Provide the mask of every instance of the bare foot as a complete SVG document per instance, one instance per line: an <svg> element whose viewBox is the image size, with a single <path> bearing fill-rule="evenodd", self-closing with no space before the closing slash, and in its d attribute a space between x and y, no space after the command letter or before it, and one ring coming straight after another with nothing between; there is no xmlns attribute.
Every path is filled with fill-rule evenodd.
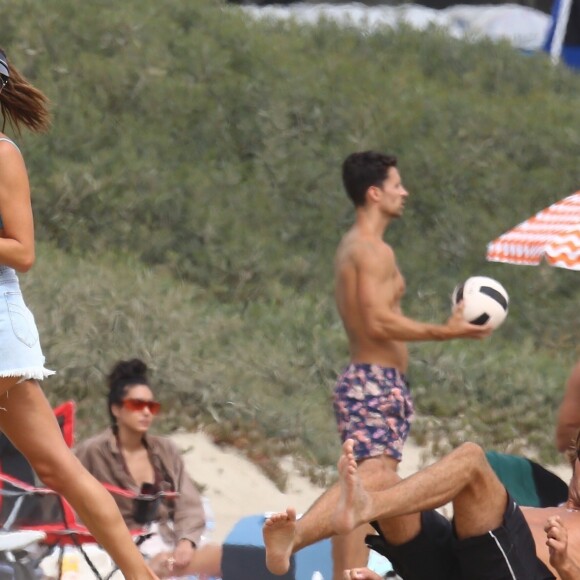
<svg viewBox="0 0 580 580"><path fill-rule="evenodd" d="M263 535L266 552L266 563L267 567L273 574L282 575L286 573L290 566L290 559L293 551L296 528L296 511L292 508L288 508L285 512L274 514L267 518L263 527Z"/></svg>
<svg viewBox="0 0 580 580"><path fill-rule="evenodd" d="M365 490L358 475L357 465L353 452L353 441L349 439L343 443L342 454L338 463L341 493L333 517L333 525L334 529L337 534L347 534L361 524L366 522L367 518L366 514L370 511L371 504L369 495Z"/></svg>

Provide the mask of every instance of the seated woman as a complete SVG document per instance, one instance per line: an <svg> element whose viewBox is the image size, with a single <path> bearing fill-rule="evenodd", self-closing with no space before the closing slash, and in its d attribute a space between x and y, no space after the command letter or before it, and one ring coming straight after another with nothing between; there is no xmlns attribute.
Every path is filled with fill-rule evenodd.
<svg viewBox="0 0 580 580"><path fill-rule="evenodd" d="M111 428L77 445L75 452L80 461L99 481L137 492L174 491L179 493L177 499L160 501L153 526L155 534L140 546L142 553L151 559L151 565L160 576L186 574L202 574L219 577L222 548L216 544L200 544L205 526L205 516L200 494L186 471L179 449L169 438L147 434L162 405L154 397L148 378L146 364L138 359L117 362L108 376L109 391L107 404L111 420ZM129 529L143 528L138 505L133 499L114 496Z"/></svg>

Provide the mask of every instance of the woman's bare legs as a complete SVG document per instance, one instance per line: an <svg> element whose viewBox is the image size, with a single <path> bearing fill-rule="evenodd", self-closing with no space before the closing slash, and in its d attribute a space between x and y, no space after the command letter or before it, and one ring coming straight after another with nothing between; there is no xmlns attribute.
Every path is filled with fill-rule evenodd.
<svg viewBox="0 0 580 580"><path fill-rule="evenodd" d="M146 580L157 578L148 567L133 540L112 497L98 481L85 469L65 443L54 413L37 381L25 381L19 384L15 378L0 378L0 429L29 461L43 483L67 499L98 542L110 555L121 570L126 580Z"/></svg>

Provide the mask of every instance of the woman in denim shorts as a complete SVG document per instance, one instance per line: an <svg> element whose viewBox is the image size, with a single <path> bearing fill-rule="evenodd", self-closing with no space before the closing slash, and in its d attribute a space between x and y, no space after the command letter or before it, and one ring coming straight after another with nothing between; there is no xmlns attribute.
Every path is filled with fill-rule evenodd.
<svg viewBox="0 0 580 580"><path fill-rule="evenodd" d="M35 258L33 221L27 172L21 153L15 144L0 132L0 429L26 457L42 481L67 499L96 538L115 560L127 580L145 580L155 578L136 547L112 497L82 466L65 443L51 407L39 385L39 381L54 373L44 367L44 360L33 315L23 301L16 272L26 272L33 264ZM0 48L0 108L5 126L7 121L18 134L23 126L35 132L41 132L49 128L50 120L46 97L26 80L8 61L4 52Z"/></svg>
<svg viewBox="0 0 580 580"><path fill-rule="evenodd" d="M24 302L15 269L0 264L0 291L2 299L0 303L0 377L18 378L20 380L41 380L54 373L44 367L45 358L42 353L38 333L33 315ZM5 140L0 137L0 142Z"/></svg>

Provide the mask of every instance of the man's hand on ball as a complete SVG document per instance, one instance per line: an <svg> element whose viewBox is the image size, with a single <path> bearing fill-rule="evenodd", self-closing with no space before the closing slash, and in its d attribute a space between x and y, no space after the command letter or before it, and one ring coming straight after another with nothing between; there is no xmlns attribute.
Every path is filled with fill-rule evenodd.
<svg viewBox="0 0 580 580"><path fill-rule="evenodd" d="M475 325L465 320L463 312L464 310L464 306L463 302L460 302L453 307L452 316L447 320L447 325L457 337L462 337L478 339L482 339L491 335L493 331L492 326L488 324L482 325Z"/></svg>

